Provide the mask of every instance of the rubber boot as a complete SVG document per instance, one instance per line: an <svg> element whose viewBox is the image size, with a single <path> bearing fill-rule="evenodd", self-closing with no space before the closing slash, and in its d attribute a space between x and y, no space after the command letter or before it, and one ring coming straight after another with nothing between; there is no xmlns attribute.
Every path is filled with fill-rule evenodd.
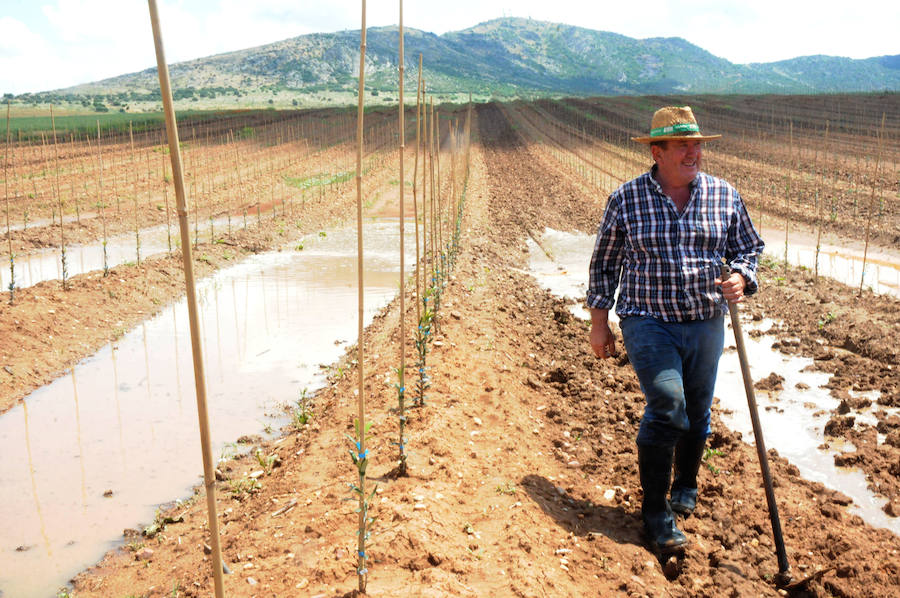
<svg viewBox="0 0 900 598"><path fill-rule="evenodd" d="M666 554L678 551L688 542L685 535L676 527L674 515L667 500L673 462L673 447L650 445L638 445L638 453L640 480L643 490L642 517L646 534L651 547L657 553Z"/></svg>
<svg viewBox="0 0 900 598"><path fill-rule="evenodd" d="M706 437L693 437L683 436L676 445L675 452L675 476L672 484L670 505L672 510L684 516L692 514L695 509L698 491L697 486L697 474L705 451Z"/></svg>

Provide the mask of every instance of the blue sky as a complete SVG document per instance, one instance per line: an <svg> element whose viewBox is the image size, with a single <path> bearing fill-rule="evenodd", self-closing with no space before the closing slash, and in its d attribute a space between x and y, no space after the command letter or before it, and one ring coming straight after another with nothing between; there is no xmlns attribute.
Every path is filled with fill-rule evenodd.
<svg viewBox="0 0 900 598"><path fill-rule="evenodd" d="M659 0L588 2L584 0L520 1L464 0L437 2L431 0L405 0L404 25L440 34L503 16L528 17L613 32L637 38L678 36L734 63L765 62L815 54L860 58L900 53L900 1L858 0L850 2L763 0L698 0L688 3ZM0 93L50 90L141 70L155 65L147 3L142 0L3 0L0 15ZM170 63L259 45L307 33L360 28L360 2L356 0L158 0L167 58ZM368 26L397 24L397 1L368 0Z"/></svg>

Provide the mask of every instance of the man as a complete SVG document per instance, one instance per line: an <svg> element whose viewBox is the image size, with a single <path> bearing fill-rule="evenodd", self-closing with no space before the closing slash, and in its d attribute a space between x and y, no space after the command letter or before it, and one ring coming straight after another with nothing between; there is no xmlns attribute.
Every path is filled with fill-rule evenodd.
<svg viewBox="0 0 900 598"><path fill-rule="evenodd" d="M726 302L739 302L757 290L756 263L764 244L752 224L740 194L726 182L701 172L702 144L722 135L702 136L690 107L663 107L653 115L650 136L631 138L650 147L654 163L650 171L619 187L608 199L591 260L587 301L592 320L590 342L595 355L602 358L616 355L616 340L608 324L608 312L615 302L627 355L639 379L646 403L637 438L640 479L643 490L642 520L652 550L664 554L681 550L688 540L676 525L673 510L688 516L694 509L697 496L697 474L710 430L710 411L718 363L723 348ZM720 272L723 259L731 267L731 274L722 280ZM667 498L674 461L675 472L670 502Z"/></svg>

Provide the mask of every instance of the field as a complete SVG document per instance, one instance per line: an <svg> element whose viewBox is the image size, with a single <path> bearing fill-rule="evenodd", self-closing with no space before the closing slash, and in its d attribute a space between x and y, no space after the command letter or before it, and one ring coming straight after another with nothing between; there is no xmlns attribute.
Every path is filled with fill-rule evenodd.
<svg viewBox="0 0 900 598"><path fill-rule="evenodd" d="M453 237L455 206L461 206L459 248L443 289L428 358L430 385L426 404L407 412L408 476L396 476L396 374L402 345L409 365L418 353L413 333L400 338L400 317L411 332L417 323L415 280L405 286L405 312L395 298L366 329L364 370L372 432L367 476L379 484L372 505L368 593L386 596L775 596L775 553L753 441L727 429L717 407L698 510L682 524L693 543L682 560L660 563L646 547L640 532L640 496L634 439L644 402L627 357L601 363L590 354L587 323L572 316L567 301L554 297L528 274L527 238L539 239L545 228L594 234L610 191L649 166L649 155L627 137L643 133L656 106L690 102L704 130L725 135L706 149L704 170L735 183L757 224L781 230L761 268L761 292L742 307L746 320L774 319L779 352L811 358L840 407L819 414L838 465L860 469L892 519L900 515L900 398L896 333L900 326L900 300L780 263L778 248L793 234L878 251L900 264L900 209L896 158L900 152L900 102L890 95L590 98L475 105L468 144L456 143L468 113L467 105L438 106L440 165L436 210L440 243ZM134 236L134 259L5 291L0 309L1 413L183 295L171 170L159 128L114 128L32 136L6 144L4 225L0 262L18 269L31 253ZM276 438L250 437L251 451L219 463L218 502L228 596L352 595L356 584L356 518L347 488L357 478L344 435L353 433L357 363L352 346L312 401L305 424L286 426ZM241 112L181 125L196 269L203 276L249 256L289 246L305 234L354 224L355 115L345 110L324 110ZM803 478L796 464L769 451L793 577L810 579L789 592L798 596L900 596L900 544L895 533L869 525L850 510L850 499L820 482ZM164 513L178 520L150 538L131 531L100 563L77 576L66 591L72 596L206 596L212 593L205 501L201 490ZM406 111L405 183L400 185L396 110L377 108L366 115L363 209L366 216L399 216L398 189L406 193L405 215L412 218L415 110ZM153 226L172 231L165 251L142 255L141 240ZM778 380L757 381L778 406ZM440 244L422 264L439 262ZM875 403L860 395L877 390Z"/></svg>

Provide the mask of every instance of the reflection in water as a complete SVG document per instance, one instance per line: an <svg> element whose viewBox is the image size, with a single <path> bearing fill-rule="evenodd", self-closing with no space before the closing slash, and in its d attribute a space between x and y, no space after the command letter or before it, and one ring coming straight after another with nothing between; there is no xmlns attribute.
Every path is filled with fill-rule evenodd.
<svg viewBox="0 0 900 598"><path fill-rule="evenodd" d="M74 401L76 428L76 436L78 448L78 458L80 466L81 476L81 484L82 506L85 513L87 509L87 488L85 468L85 461L82 440L82 436L81 421L78 394L77 383L74 367L71 371L72 385L73 389L72 393Z"/></svg>
<svg viewBox="0 0 900 598"><path fill-rule="evenodd" d="M180 398L195 396L186 306L182 300L169 312L160 314L78 365L70 381L62 378L32 393L23 403L0 417L0 542L0 588L6 596L49 596L73 575L122 542L122 530L150 522L158 505L189 494L202 474L195 401ZM268 422L276 429L290 420L283 410L304 387L314 390L325 381L320 365L332 363L344 352L334 341L356 338L356 278L356 232L352 230L304 240L305 249L255 255L199 284L201 326L205 337L215 335L222 348L221 359L206 359L209 413L214 455L241 435L263 433ZM366 320L370 320L397 291L399 231L395 221L366 225ZM26 438L19 411L27 405L31 438ZM48 550L14 551L17 546L35 546L43 536ZM272 305L278 284L279 309ZM235 317L235 327L218 321ZM232 293L217 292L230 286Z"/></svg>
<svg viewBox="0 0 900 598"><path fill-rule="evenodd" d="M823 387L830 376L824 373L804 371L812 359L783 356L780 352L772 350L773 337L765 336L755 339L745 334L745 345L750 356L754 379L760 379L775 371L785 378L783 391L772 397L757 397L767 446L775 449L798 467L805 478L818 481L853 498L852 509L871 525L887 528L900 536L900 520L888 517L881 509L885 500L876 498L868 488L863 473L834 466L833 452L818 450L824 441L824 421L813 414L817 411L831 412L839 404ZM578 300L579 304L572 312L588 320L590 315L582 306L585 295L589 263L595 238L591 235L566 233L547 229L539 243L529 240L530 268L540 284L555 294ZM732 429L741 432L745 440L752 441L753 437L742 377L736 353L727 350L720 361L715 393L724 412L723 421ZM734 341L731 332L726 332L726 346ZM820 274L824 271L820 256Z"/></svg>
<svg viewBox="0 0 900 598"><path fill-rule="evenodd" d="M29 475L31 483L32 494L35 505L36 513L38 517L41 535L44 541L47 556L52 559L52 550L48 534L47 533L38 492L34 463L32 455L29 424L27 405L23 404L22 410L23 412L24 432L28 461ZM21 546L25 549L31 547Z"/></svg>

